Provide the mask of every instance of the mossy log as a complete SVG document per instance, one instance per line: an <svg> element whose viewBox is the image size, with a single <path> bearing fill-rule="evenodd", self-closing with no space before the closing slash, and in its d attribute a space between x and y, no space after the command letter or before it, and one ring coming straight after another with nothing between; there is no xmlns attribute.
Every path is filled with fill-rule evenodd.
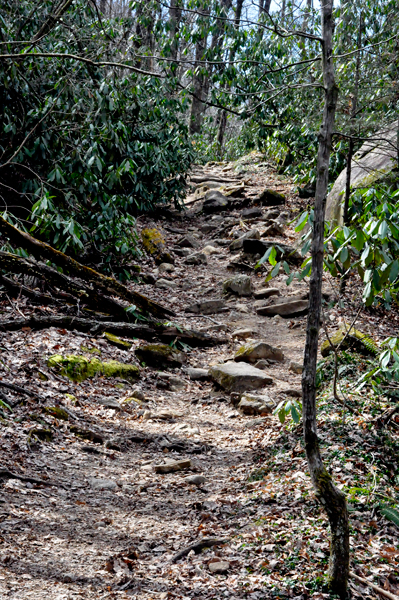
<svg viewBox="0 0 399 600"><path fill-rule="evenodd" d="M158 317L164 317L167 315L175 316L173 311L128 288L120 282L113 278L101 274L93 269L82 264L60 251L53 248L48 244L37 239L13 226L0 216L0 229L5 236L13 243L19 247L23 247L36 258L41 259L49 260L61 268L71 276L79 278L93 285L96 289L109 296L116 296L128 302L136 305L145 312Z"/></svg>
<svg viewBox="0 0 399 600"><path fill-rule="evenodd" d="M193 347L205 347L214 346L226 343L229 341L227 337L215 337L203 332L181 328L168 327L162 324L135 324L118 322L98 321L70 316L33 316L27 319L15 319L5 320L0 322L0 330L13 331L28 327L35 329L45 329L50 327L54 327L80 331L94 335L98 335L102 334L106 331L115 335L122 336L131 339L142 339L148 341L154 341L159 340L168 343L174 340L179 340Z"/></svg>

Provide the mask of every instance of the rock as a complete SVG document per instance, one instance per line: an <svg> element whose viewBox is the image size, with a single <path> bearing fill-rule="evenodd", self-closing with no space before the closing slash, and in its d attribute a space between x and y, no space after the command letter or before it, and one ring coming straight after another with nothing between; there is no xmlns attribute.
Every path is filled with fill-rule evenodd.
<svg viewBox="0 0 399 600"><path fill-rule="evenodd" d="M197 485L195 486L200 486L206 483L206 479L204 476L200 475L192 475L185 478L184 481L190 484Z"/></svg>
<svg viewBox="0 0 399 600"><path fill-rule="evenodd" d="M237 271L235 270L253 273L254 269L251 265L245 263L238 260L239 261L232 261L228 263L226 268L230 270Z"/></svg>
<svg viewBox="0 0 399 600"><path fill-rule="evenodd" d="M237 275L223 282L223 292L231 292L239 295L240 296L252 296L252 288L251 277L247 275Z"/></svg>
<svg viewBox="0 0 399 600"><path fill-rule="evenodd" d="M192 381L205 381L209 380L209 374L207 369L188 367L185 371Z"/></svg>
<svg viewBox="0 0 399 600"><path fill-rule="evenodd" d="M234 360L237 362L243 361L251 363L254 363L260 359L269 359L280 362L284 361L284 355L281 349L273 347L265 342L256 342L258 343L244 345L235 353Z"/></svg>
<svg viewBox="0 0 399 600"><path fill-rule="evenodd" d="M279 217L280 213L280 209L272 208L274 209L270 209L264 214L263 219L265 220L269 220L276 219Z"/></svg>
<svg viewBox="0 0 399 600"><path fill-rule="evenodd" d="M158 268L158 272L161 273L170 273L174 271L175 269L174 265L170 263L161 263Z"/></svg>
<svg viewBox="0 0 399 600"><path fill-rule="evenodd" d="M216 230L218 227L218 225L216 224L210 223L206 223L200 226L200 231L205 234L209 233Z"/></svg>
<svg viewBox="0 0 399 600"><path fill-rule="evenodd" d="M262 257L270 247L274 246L276 250L276 257L278 261L283 259L291 264L298 265L302 263L303 259L293 246L292 246L271 241L251 239L243 240L243 252L246 254L253 255L260 254Z"/></svg>
<svg viewBox="0 0 399 600"><path fill-rule="evenodd" d="M198 252L188 256L184 261L185 264L190 264L194 265L207 264L207 255L202 252Z"/></svg>
<svg viewBox="0 0 399 600"><path fill-rule="evenodd" d="M304 364L293 361L291 361L289 365L289 370L297 374L301 374L303 371L303 365Z"/></svg>
<svg viewBox="0 0 399 600"><path fill-rule="evenodd" d="M309 186L305 186L302 188L298 188L298 194L299 198L305 199L312 198L315 196L315 187L313 186L307 185Z"/></svg>
<svg viewBox="0 0 399 600"><path fill-rule="evenodd" d="M232 338L242 339L244 340L253 337L255 337L258 333L251 329L238 329L240 330L235 330L232 334Z"/></svg>
<svg viewBox="0 0 399 600"><path fill-rule="evenodd" d="M82 356L70 355L63 356L61 355L53 355L47 360L48 367L57 369L63 376L66 376L73 381L79 382L92 377L98 374L108 377L121 377L126 379L137 378L140 372L136 365L126 364L112 360L104 363L97 358L87 358Z"/></svg>
<svg viewBox="0 0 399 600"><path fill-rule="evenodd" d="M174 289L179 287L179 285L177 282L168 280L163 278L161 278L156 281L155 286L156 287L164 289Z"/></svg>
<svg viewBox="0 0 399 600"><path fill-rule="evenodd" d="M145 395L139 388L133 388L132 393L131 391L130 397L139 400L140 402L144 402L146 400Z"/></svg>
<svg viewBox="0 0 399 600"><path fill-rule="evenodd" d="M379 354L380 350L373 340L365 334L353 327L343 343L347 330L344 326L340 329L330 336L331 341L334 347L336 347L341 344L340 349L345 350L351 349L361 354L368 356L374 356ZM322 356L325 357L329 355L332 351L332 347L329 340L325 340L321 345L320 351Z"/></svg>
<svg viewBox="0 0 399 600"><path fill-rule="evenodd" d="M174 263L173 259L170 254L166 250L166 243L161 232L155 228L154 229L144 228L141 233L142 243L145 250L150 256L152 256L157 264L166 263Z"/></svg>
<svg viewBox="0 0 399 600"><path fill-rule="evenodd" d="M229 203L227 197L220 192L215 190L206 192L205 197L203 204L203 212L207 214L223 211L228 207Z"/></svg>
<svg viewBox="0 0 399 600"><path fill-rule="evenodd" d="M271 364L267 361L269 360L261 359L255 363L255 368L261 369L263 370L269 367L270 365Z"/></svg>
<svg viewBox="0 0 399 600"><path fill-rule="evenodd" d="M193 235L188 234L184 236L181 239L176 242L176 245L182 248L197 248L199 245L198 241L195 239Z"/></svg>
<svg viewBox="0 0 399 600"><path fill-rule="evenodd" d="M276 191L269 189L265 189L256 199L256 201L261 203L264 206L274 206L286 204L285 203L286 200L284 195Z"/></svg>
<svg viewBox="0 0 399 600"><path fill-rule="evenodd" d="M278 315L286 317L292 317L299 316L307 314L308 308L308 300L293 300L285 299L287 300L282 299L282 301L276 304L272 304L268 306L260 307L256 309L257 314L265 316L273 316Z"/></svg>
<svg viewBox="0 0 399 600"><path fill-rule="evenodd" d="M280 290L276 288L262 288L255 291L254 292L254 296L256 300L266 299L272 296L280 296Z"/></svg>
<svg viewBox="0 0 399 600"><path fill-rule="evenodd" d="M125 341L118 337L108 332L104 332L104 337L110 344L115 346L123 350L128 350L132 347L132 343Z"/></svg>
<svg viewBox="0 0 399 600"><path fill-rule="evenodd" d="M191 250L187 248L174 248L174 253L179 256L182 257L187 257L191 255Z"/></svg>
<svg viewBox="0 0 399 600"><path fill-rule="evenodd" d="M248 219L260 217L262 216L262 209L256 207L254 208L248 208L242 211L241 215L243 219Z"/></svg>
<svg viewBox="0 0 399 600"><path fill-rule="evenodd" d="M250 231L246 232L246 233L235 240L229 245L229 250L231 251L235 251L241 249L243 246L244 240L249 239L260 239L260 232L256 229L251 229Z"/></svg>
<svg viewBox="0 0 399 600"><path fill-rule="evenodd" d="M253 308L256 310L263 307L268 306L271 304L270 298L266 299L260 300L255 300L255 302L253 304Z"/></svg>
<svg viewBox="0 0 399 600"><path fill-rule="evenodd" d="M397 122L395 119L387 129L377 132L366 141L354 155L351 168L351 189L371 187L377 181L393 170L397 164L397 151L396 146L397 126ZM346 167L340 174L335 182L331 191L327 196L326 211L326 220L336 224L342 224L342 207L344 196L342 192L345 190L346 178Z"/></svg>
<svg viewBox="0 0 399 600"><path fill-rule="evenodd" d="M149 419L155 420L159 419L160 420L164 420L168 421L183 416L183 413L179 413L175 411L165 409L163 410L158 411L155 413L151 413Z"/></svg>
<svg viewBox="0 0 399 600"><path fill-rule="evenodd" d="M285 226L281 223L277 221L271 221L270 223L262 233L262 237L276 236L280 236L284 234Z"/></svg>
<svg viewBox="0 0 399 600"><path fill-rule="evenodd" d="M230 563L226 561L221 560L217 562L210 562L208 565L210 572L216 574L222 574L227 572L230 567Z"/></svg>
<svg viewBox="0 0 399 600"><path fill-rule="evenodd" d="M237 310L242 313L249 314L249 309L246 305L239 303L235 305L236 310Z"/></svg>
<svg viewBox="0 0 399 600"><path fill-rule="evenodd" d="M185 389L187 382L182 378L166 372L157 372L157 379L161 381L166 383L168 388L172 391L176 391L180 389Z"/></svg>
<svg viewBox="0 0 399 600"><path fill-rule="evenodd" d="M219 254L220 252L220 250L211 245L207 245L202 249L202 253L208 256L215 254Z"/></svg>
<svg viewBox="0 0 399 600"><path fill-rule="evenodd" d="M69 415L67 411L62 408L58 406L54 406L56 407L44 407L43 410L45 413L50 415L54 417L59 420L69 420Z"/></svg>
<svg viewBox="0 0 399 600"><path fill-rule="evenodd" d="M244 427L248 429L252 429L258 427L258 426L263 424L263 423L268 421L268 418L266 417L261 417L263 418L259 418L253 419L245 423Z"/></svg>
<svg viewBox="0 0 399 600"><path fill-rule="evenodd" d="M208 314L212 314L220 312L226 308L225 302L221 299L211 299L209 300L201 301L186 307L185 312L199 313L207 315Z"/></svg>
<svg viewBox="0 0 399 600"><path fill-rule="evenodd" d="M109 408L120 411L122 408L115 398L111 396L107 397L103 396L99 396L98 398L97 396L97 403L107 408Z"/></svg>
<svg viewBox="0 0 399 600"><path fill-rule="evenodd" d="M152 367L180 367L185 362L186 356L181 352L176 350L165 344L155 343L138 347L135 351L135 353L140 362Z"/></svg>
<svg viewBox="0 0 399 600"><path fill-rule="evenodd" d="M88 481L89 485L94 489L99 490L114 490L118 488L118 487L117 483L113 480L96 478L92 477L94 478L89 478Z"/></svg>
<svg viewBox="0 0 399 600"><path fill-rule="evenodd" d="M275 404L271 400L267 398L255 397L250 395L244 394L241 399L238 405L238 409L245 415L254 415L271 414L274 408L275 408Z"/></svg>
<svg viewBox="0 0 399 600"><path fill-rule="evenodd" d="M209 370L209 374L212 380L228 392L245 392L243 391L262 388L273 383L272 378L253 366L243 362L226 362L228 363L212 366Z"/></svg>
<svg viewBox="0 0 399 600"><path fill-rule="evenodd" d="M185 459L181 460L174 460L168 461L163 464L153 465L153 469L156 473L160 473L164 474L174 472L181 471L190 468L192 464L190 459Z"/></svg>
<svg viewBox="0 0 399 600"><path fill-rule="evenodd" d="M289 389L282 390L282 393L288 396L292 397L301 398L302 396L302 391L298 389L291 388L287 388Z"/></svg>

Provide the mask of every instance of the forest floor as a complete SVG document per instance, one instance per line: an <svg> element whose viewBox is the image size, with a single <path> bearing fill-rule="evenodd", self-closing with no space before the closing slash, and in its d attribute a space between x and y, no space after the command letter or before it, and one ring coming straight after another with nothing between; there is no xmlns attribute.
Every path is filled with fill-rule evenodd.
<svg viewBox="0 0 399 600"><path fill-rule="evenodd" d="M228 343L210 348L184 348L188 360L182 369L168 369L169 375L144 365L136 383L119 378L98 377L75 383L47 366L49 356L74 354L137 363L134 353L138 339L128 351L114 347L105 338L53 328L38 332L29 328L0 334L0 378L39 395L40 401L1 388L13 402L13 413L4 408L0 426L0 469L9 469L15 476L0 474L0 598L20 600L131 599L212 599L331 598L323 587L329 552L328 522L312 491L300 429L289 416L284 426L274 414L244 415L230 402L230 396L207 381L191 380L186 367L208 368L232 358L244 341L233 335L236 330L251 330L249 342L264 341L284 351L284 361L264 366L274 382L263 391L276 404L300 392L301 378L290 362L302 363L307 317L263 317L255 312L253 297L226 297L223 311L206 316L184 312L191 303L223 297L221 283L239 272L230 263L238 257L229 251L228 243L250 228L266 229L261 217L243 219L241 208L205 216L199 210L200 200L189 204L179 219L140 217L139 228L156 227L161 231L171 254L183 236L194 236L197 252L211 245L206 264L190 265L176 255L174 268L162 273L152 260L143 254L140 265L154 279L136 289L176 311L176 324L228 336ZM357 412L345 411L332 399L328 375L317 406L323 456L338 485L347 492L351 511L352 571L392 593L399 594L399 529L379 513L380 502L397 505L399 485L397 477L398 437L395 421L386 429L377 428L376 419L388 406L366 394L347 393ZM307 205L297 197L294 184L278 175L273 167L255 157L237 166L245 182L244 196L254 199L266 187L286 194L286 222ZM361 314L356 326L380 341L397 330L397 313L380 310ZM350 282L343 307L327 306L324 315L331 333L357 312L359 286ZM33 305L24 298L13 299L1 291L0 318L57 313L52 308ZM306 293L307 283L298 281L287 288L284 273L269 283L284 297ZM368 586L351 578L351 597L360 599L381 597ZM238 176L232 165L218 165L195 171L228 179ZM180 471L163 474L153 469L167 460L185 460L188 467ZM292 245L297 236L291 226L285 224L275 241ZM207 538L220 541L197 552L188 547ZM251 276L254 290L264 287L265 270ZM338 297L335 283L326 279L324 290L332 297ZM86 430L98 436L93 442L78 436ZM143 393L144 401L131 400L134 388ZM44 409L56 406L68 410L64 415ZM174 555L187 548L181 559Z"/></svg>

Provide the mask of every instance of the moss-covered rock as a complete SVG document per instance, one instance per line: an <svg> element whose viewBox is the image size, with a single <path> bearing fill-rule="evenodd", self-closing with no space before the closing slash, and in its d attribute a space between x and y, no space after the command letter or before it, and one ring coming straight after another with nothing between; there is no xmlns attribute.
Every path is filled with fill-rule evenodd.
<svg viewBox="0 0 399 600"><path fill-rule="evenodd" d="M261 359L267 359L280 362L284 361L284 355L281 349L271 346L265 342L260 342L253 344L246 344L240 347L238 351L235 353L234 360L238 362L242 361L251 363L255 363Z"/></svg>
<svg viewBox="0 0 399 600"><path fill-rule="evenodd" d="M141 233L142 243L144 248L148 255L152 256L157 264L166 263L173 263L174 261L170 254L166 250L166 243L161 233L158 229L154 228L155 229L144 228Z"/></svg>
<svg viewBox="0 0 399 600"><path fill-rule="evenodd" d="M365 355L370 355L374 356L379 354L380 350L373 340L365 334L354 328L352 328L350 333L340 347L341 349L346 350L350 349ZM330 337L332 345L331 345L329 340L325 340L322 344L320 350L323 357L328 356L333 350L332 346L337 347L343 340L347 331L345 328L341 328Z"/></svg>
<svg viewBox="0 0 399 600"><path fill-rule="evenodd" d="M70 419L68 414L65 410L60 407L44 407L44 412L60 420L66 420Z"/></svg>
<svg viewBox="0 0 399 600"><path fill-rule="evenodd" d="M108 332L104 332L104 336L110 344L115 346L123 350L128 350L132 347L132 343L123 340L115 335L112 334Z"/></svg>
<svg viewBox="0 0 399 600"><path fill-rule="evenodd" d="M48 366L56 369L63 375L76 382L81 381L99 374L108 377L138 378L139 374L139 369L136 365L126 364L112 360L107 362L103 362L96 358L89 359L83 356L71 355L64 356L60 355L53 355L48 360Z"/></svg>
<svg viewBox="0 0 399 600"><path fill-rule="evenodd" d="M90 347L90 348L84 345L81 345L80 350L85 353L101 355L101 350L95 347Z"/></svg>
<svg viewBox="0 0 399 600"><path fill-rule="evenodd" d="M138 347L135 351L135 353L140 362L152 367L181 367L187 357L181 352L172 348L165 344L148 344Z"/></svg>

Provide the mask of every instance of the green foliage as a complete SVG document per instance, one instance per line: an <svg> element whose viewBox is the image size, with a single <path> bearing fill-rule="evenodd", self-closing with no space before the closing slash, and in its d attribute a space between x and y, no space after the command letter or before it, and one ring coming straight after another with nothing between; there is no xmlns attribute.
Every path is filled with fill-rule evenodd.
<svg viewBox="0 0 399 600"><path fill-rule="evenodd" d="M286 400L281 401L273 412L274 415L278 415L281 424L284 424L287 417L290 413L295 424L299 423L302 410L302 406L300 402L290 398L287 402Z"/></svg>
<svg viewBox="0 0 399 600"><path fill-rule="evenodd" d="M35 58L35 51L79 54L94 61L125 61L119 47L133 25L126 19L115 17L104 20L101 27L92 3L76 0L63 16L63 21L30 51L31 58L20 61L0 61L0 96L1 114L0 145L2 156L0 167L0 182L11 189L12 203L20 206L14 213L31 221L34 232L62 250L81 252L88 247L100 254L106 264L114 254L125 255L135 247L135 215L140 211L153 209L157 204L173 201L178 205L183 193L186 172L195 156L181 115L187 107L175 94L173 80L148 77L117 67L109 69L88 65L73 59ZM54 3L47 0L38 6L31 0L14 0L0 8L1 39L30 41L48 15ZM22 43L12 46L20 51L25 47Z"/></svg>
<svg viewBox="0 0 399 600"><path fill-rule="evenodd" d="M386 507L385 506L380 509L381 514L388 520L392 522L398 527L399 527L399 510L398 510L394 508Z"/></svg>

